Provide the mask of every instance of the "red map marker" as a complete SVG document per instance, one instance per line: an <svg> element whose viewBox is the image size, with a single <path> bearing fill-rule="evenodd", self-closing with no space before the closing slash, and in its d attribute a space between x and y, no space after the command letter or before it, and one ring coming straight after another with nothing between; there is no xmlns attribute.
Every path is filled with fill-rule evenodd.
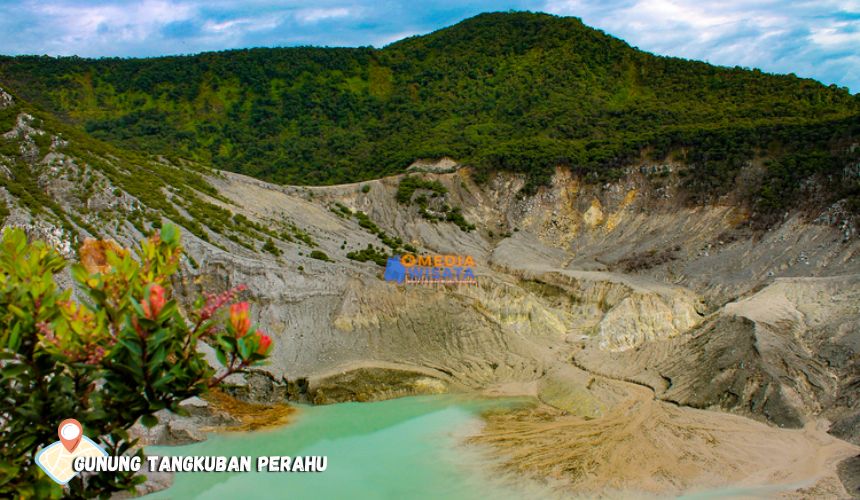
<svg viewBox="0 0 860 500"><path fill-rule="evenodd" d="M74 451L79 444L83 436L82 429L82 425L75 419L70 418L62 421L58 428L58 435L62 444L70 453Z"/></svg>

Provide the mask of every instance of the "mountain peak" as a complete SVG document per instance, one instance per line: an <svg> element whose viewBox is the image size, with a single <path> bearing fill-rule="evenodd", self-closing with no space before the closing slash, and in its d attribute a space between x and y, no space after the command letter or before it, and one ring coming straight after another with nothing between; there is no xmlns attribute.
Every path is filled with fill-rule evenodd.
<svg viewBox="0 0 860 500"><path fill-rule="evenodd" d="M411 37L387 47L422 46L437 49L462 50L472 51L479 50L485 53L499 52L504 53L505 49L521 52L535 47L554 47L569 41L615 43L626 44L598 30L586 26L578 17L562 17L550 14L525 11L509 11L483 13L464 20L452 26L441 29L426 35Z"/></svg>

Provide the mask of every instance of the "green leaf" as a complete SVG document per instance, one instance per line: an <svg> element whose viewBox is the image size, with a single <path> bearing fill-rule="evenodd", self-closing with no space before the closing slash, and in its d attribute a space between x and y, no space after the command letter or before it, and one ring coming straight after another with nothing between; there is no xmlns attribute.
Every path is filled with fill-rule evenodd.
<svg viewBox="0 0 860 500"><path fill-rule="evenodd" d="M141 417L141 424L148 428L151 428L158 424L158 418L150 414L148 414Z"/></svg>
<svg viewBox="0 0 860 500"><path fill-rule="evenodd" d="M74 264L71 268L71 273L74 280L80 284L84 284L89 276L90 276L86 269L80 264Z"/></svg>
<svg viewBox="0 0 860 500"><path fill-rule="evenodd" d="M120 344L127 349L138 358L142 356L142 351L141 346L137 344L137 342L132 340L128 338L121 338L119 341Z"/></svg>
<svg viewBox="0 0 860 500"><path fill-rule="evenodd" d="M225 354L223 350L219 349L215 349L216 355L216 357L218 361L221 365L226 367L227 365L227 359Z"/></svg>
<svg viewBox="0 0 860 500"><path fill-rule="evenodd" d="M218 337L217 342L220 347L225 353L229 354L235 352L236 348L236 343L235 338L224 335Z"/></svg>
<svg viewBox="0 0 860 500"><path fill-rule="evenodd" d="M135 298L131 297L130 298L130 302L135 313L138 317L142 318L146 315L145 314L140 304Z"/></svg>
<svg viewBox="0 0 860 500"><path fill-rule="evenodd" d="M151 333L147 338L147 344L151 350L155 350L161 347L169 338L169 330L162 328L160 328L153 333Z"/></svg>
<svg viewBox="0 0 860 500"><path fill-rule="evenodd" d="M178 242L179 234L176 226L171 223L167 223L162 226L160 233L160 237L162 241L169 244L173 244Z"/></svg>
<svg viewBox="0 0 860 500"><path fill-rule="evenodd" d="M127 431L123 429L116 429L110 433L121 440L126 441L130 440L129 439L129 435Z"/></svg>
<svg viewBox="0 0 860 500"><path fill-rule="evenodd" d="M128 376L134 377L135 381L139 381L142 377L142 370L139 364L139 359L133 367L129 365L124 363L114 363L111 369L119 375L123 376L123 381L126 381L125 377Z"/></svg>
<svg viewBox="0 0 860 500"><path fill-rule="evenodd" d="M2 369L2 376L5 378L11 378L16 376L24 372L28 369L28 366L24 364L14 364L12 365L8 365Z"/></svg>
<svg viewBox="0 0 860 500"><path fill-rule="evenodd" d="M150 358L147 364L148 369L151 371L158 369L162 365L166 358L167 354L167 350L163 347L159 347L156 351L154 355Z"/></svg>
<svg viewBox="0 0 860 500"><path fill-rule="evenodd" d="M19 323L14 326L12 330L7 344L10 349L16 352L19 350L21 342L21 324Z"/></svg>
<svg viewBox="0 0 860 500"><path fill-rule="evenodd" d="M159 314L158 319L161 322L168 318L172 315L178 310L177 305L175 300L171 300L165 304L162 310Z"/></svg>
<svg viewBox="0 0 860 500"><path fill-rule="evenodd" d="M176 379L172 372L168 372L167 374L155 381L152 385L153 388L159 391L165 390L163 388Z"/></svg>
<svg viewBox="0 0 860 500"><path fill-rule="evenodd" d="M26 319L29 315L19 307L13 304L8 304L8 309L21 319Z"/></svg>
<svg viewBox="0 0 860 500"><path fill-rule="evenodd" d="M238 349L241 359L248 359L253 352L253 348L252 343L248 341L248 335L238 340L237 345L238 343Z"/></svg>

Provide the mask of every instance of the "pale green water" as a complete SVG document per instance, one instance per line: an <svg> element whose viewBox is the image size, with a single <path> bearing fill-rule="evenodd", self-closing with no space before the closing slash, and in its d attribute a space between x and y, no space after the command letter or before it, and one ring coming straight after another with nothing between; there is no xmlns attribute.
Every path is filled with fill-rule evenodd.
<svg viewBox="0 0 860 500"><path fill-rule="evenodd" d="M234 498L249 500L257 498L326 499L476 499L535 498L548 496L550 491L530 481L503 479L494 472L486 453L472 446L462 445L462 438L480 426L479 413L488 408L526 404L524 400L477 400L451 396L405 398L375 403L352 403L302 408L295 422L282 428L264 431L211 435L207 441L180 447L156 447L147 449L148 455L252 455L252 471L256 469L256 456L327 455L328 459L327 471L320 473L178 473L171 488L146 498L209 498L213 499Z"/></svg>
<svg viewBox="0 0 860 500"><path fill-rule="evenodd" d="M501 477L489 453L472 445L463 445L463 437L479 431L481 410L529 404L528 399L480 399L446 395L404 398L376 403L348 403L325 406L303 406L294 422L282 428L245 433L213 434L204 442L178 447L152 447L147 449L147 455L173 455L252 456L252 473L177 473L172 488L146 497L150 499L239 499L244 500L280 498L298 499L435 499L458 500L485 499L540 499L570 496L523 477ZM257 456L300 456L327 455L327 471L319 473L255 473ZM729 488L687 494L679 498L693 500L736 498L771 498L780 487ZM628 492L618 498L646 498Z"/></svg>

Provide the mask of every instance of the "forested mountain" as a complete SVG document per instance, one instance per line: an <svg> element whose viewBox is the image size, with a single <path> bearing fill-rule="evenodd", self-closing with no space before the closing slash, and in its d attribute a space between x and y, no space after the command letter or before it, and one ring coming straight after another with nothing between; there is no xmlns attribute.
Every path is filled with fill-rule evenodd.
<svg viewBox="0 0 860 500"><path fill-rule="evenodd" d="M475 167L479 176L498 168L529 173L530 189L545 181L555 165L566 165L598 182L621 176L621 166L645 153L658 160L669 155L686 161L695 173L686 180L694 199L711 198L729 190L741 166L757 155L768 158L767 173L755 191L755 202L774 211L794 196L802 180L815 175L825 179L857 162L858 150L850 146L860 137L860 98L843 89L807 79L652 55L571 18L529 13L483 14L429 35L409 38L383 48L279 48L239 50L147 59L91 59L26 56L0 58L0 82L21 96L108 142L170 157L182 157L281 183L326 184L367 179L399 172L417 158L450 156ZM857 198L858 182L834 184L834 196Z"/></svg>

